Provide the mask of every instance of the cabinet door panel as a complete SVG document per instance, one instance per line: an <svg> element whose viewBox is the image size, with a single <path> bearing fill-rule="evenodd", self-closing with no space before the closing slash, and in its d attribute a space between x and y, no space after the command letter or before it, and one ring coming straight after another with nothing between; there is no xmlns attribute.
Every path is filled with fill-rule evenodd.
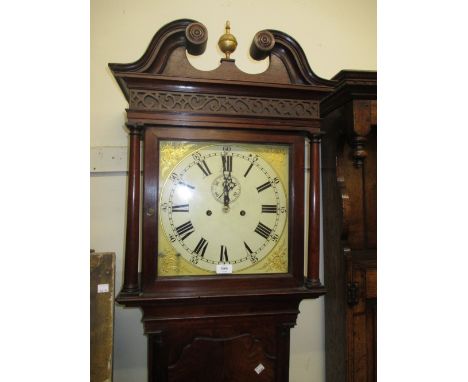
<svg viewBox="0 0 468 382"><path fill-rule="evenodd" d="M169 382L182 382L191 381L195 382L216 381L222 382L251 381L269 382L274 381L275 360L264 352L262 343L248 334L237 337L221 339L213 338L196 338L190 345L186 346L176 364L169 366Z"/></svg>
<svg viewBox="0 0 468 382"><path fill-rule="evenodd" d="M354 306L348 306L348 382L372 382L376 381L376 307L377 303L376 296L376 270L373 262L359 262L355 263L350 259L348 275L350 275L350 282L357 286L357 300Z"/></svg>

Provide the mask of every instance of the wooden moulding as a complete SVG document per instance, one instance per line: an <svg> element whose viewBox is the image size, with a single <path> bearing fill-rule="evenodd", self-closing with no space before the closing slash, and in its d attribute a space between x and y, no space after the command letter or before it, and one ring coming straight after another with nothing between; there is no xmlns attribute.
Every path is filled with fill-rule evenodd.
<svg viewBox="0 0 468 382"><path fill-rule="evenodd" d="M308 256L308 261L306 285L308 288L321 287L322 285L319 278L320 235L320 150L321 134L316 134L312 136L310 162L311 176L310 175L311 181L309 205L309 209Z"/></svg>
<svg viewBox="0 0 468 382"><path fill-rule="evenodd" d="M127 218L126 231L125 261L124 272L124 280L122 290L123 293L135 293L139 291L138 274L139 227L140 218L139 214L140 208L140 140L141 132L139 127L135 126L129 125L130 142L128 183Z"/></svg>

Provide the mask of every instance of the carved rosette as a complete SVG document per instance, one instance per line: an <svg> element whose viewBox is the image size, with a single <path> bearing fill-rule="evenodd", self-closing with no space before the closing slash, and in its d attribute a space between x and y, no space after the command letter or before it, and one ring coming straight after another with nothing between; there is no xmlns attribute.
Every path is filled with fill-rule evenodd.
<svg viewBox="0 0 468 382"><path fill-rule="evenodd" d="M194 93L186 93L140 90L131 90L130 95L130 108L134 110L141 110L163 112L193 112L211 114L238 115L249 116L278 117L310 119L315 119L319 118L319 102L314 100L283 99L259 97L229 96Z"/></svg>
<svg viewBox="0 0 468 382"><path fill-rule="evenodd" d="M264 31L257 32L252 42L250 49L250 56L256 60L261 60L267 57L273 48L275 44L275 39L272 33L266 30L262 30Z"/></svg>
<svg viewBox="0 0 468 382"><path fill-rule="evenodd" d="M198 55L202 54L205 50L207 44L208 36L207 29L203 24L196 22L197 23L192 23L188 25L186 29L185 34L187 41L187 50L190 54L194 55Z"/></svg>

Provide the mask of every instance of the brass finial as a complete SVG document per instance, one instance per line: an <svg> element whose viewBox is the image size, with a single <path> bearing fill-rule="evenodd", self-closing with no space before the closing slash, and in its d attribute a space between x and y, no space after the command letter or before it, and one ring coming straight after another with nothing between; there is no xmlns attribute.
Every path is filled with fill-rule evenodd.
<svg viewBox="0 0 468 382"><path fill-rule="evenodd" d="M235 36L230 33L230 22L226 20L225 33L220 38L218 42L218 45L221 51L226 55L226 59L230 59L230 54L234 52L237 46L237 41L235 37Z"/></svg>

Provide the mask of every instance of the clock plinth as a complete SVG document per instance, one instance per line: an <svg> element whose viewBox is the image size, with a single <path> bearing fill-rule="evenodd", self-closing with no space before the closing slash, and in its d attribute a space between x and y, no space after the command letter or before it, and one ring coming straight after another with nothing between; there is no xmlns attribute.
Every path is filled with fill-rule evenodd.
<svg viewBox="0 0 468 382"><path fill-rule="evenodd" d="M122 305L142 308L145 333L148 337L148 381L288 381L289 365L289 330L296 324L300 300L320 297L326 292L319 279L320 209L319 157L321 126L319 104L321 99L331 92L333 83L318 77L311 70L302 50L295 40L281 32L270 30L257 33L249 51L255 59L271 58L269 68L263 73L252 75L239 70L230 58L223 59L216 70L205 72L192 68L185 54L202 54L206 46L207 32L203 25L192 20L178 20L163 27L154 37L144 55L132 64L109 64L111 70L128 101L127 120L130 136L130 155L124 285L116 300ZM304 269L304 249L308 240L308 268ZM305 190L309 190L309 212L305 211ZM140 201L140 170L143 171L143 197ZM310 186L305 184L305 169L310 167ZM139 261L140 219L142 243L141 265ZM143 147L143 167L140 169L140 140ZM310 143L309 163L305 152L307 139ZM305 218L310 231L304 236Z"/></svg>

